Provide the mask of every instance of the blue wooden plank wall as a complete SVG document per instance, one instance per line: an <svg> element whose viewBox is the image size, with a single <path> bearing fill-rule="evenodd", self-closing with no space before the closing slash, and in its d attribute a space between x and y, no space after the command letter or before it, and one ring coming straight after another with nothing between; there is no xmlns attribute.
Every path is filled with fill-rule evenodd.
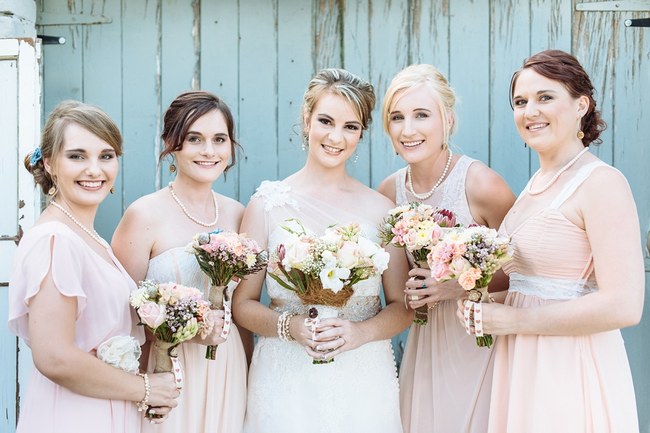
<svg viewBox="0 0 650 433"><path fill-rule="evenodd" d="M438 66L449 78L461 101L458 107L460 129L452 141L458 150L489 164L501 173L517 194L537 167L537 161L516 134L508 101L508 87L511 75L527 55L549 47L572 51L589 70L598 90L597 100L609 125L597 154L623 171L629 180L637 201L644 239L650 227L650 188L646 170L650 157L650 110L646 99L650 93L650 32L641 28L624 28L624 19L647 17L650 12L576 11L577 4L591 1L541 0L311 0L37 0L40 18L64 13L93 23L110 16L110 23L71 25L69 21L38 28L40 33L67 37L66 45L43 47L43 107L46 115L61 99L74 98L98 104L108 111L123 129L126 148L116 194L102 205L98 229L109 239L124 209L137 198L165 185L170 179L167 162L157 166L162 113L171 100L182 91L200 88L214 92L226 100L236 116L238 135L245 151L235 169L214 188L245 203L262 180L283 178L302 166L300 107L303 89L315 70L325 67L344 67L369 79L376 87L379 103L392 76L409 63L427 62ZM358 162L348 165L351 173L373 187L401 165L381 127L379 108L360 148ZM642 432L650 432L650 373L646 367L650 358L650 309L647 305L642 325L624 331L636 384ZM646 258L646 271L650 270L650 259Z"/></svg>

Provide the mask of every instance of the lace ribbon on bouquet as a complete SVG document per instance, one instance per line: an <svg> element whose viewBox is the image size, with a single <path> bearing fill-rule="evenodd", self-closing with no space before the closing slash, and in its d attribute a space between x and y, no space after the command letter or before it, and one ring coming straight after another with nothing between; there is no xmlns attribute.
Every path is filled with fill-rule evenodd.
<svg viewBox="0 0 650 433"><path fill-rule="evenodd" d="M492 302L489 296L487 287L482 287L480 288L476 288L469 291L469 300L465 302L463 314L466 332L470 335L475 334L476 336L477 346L490 348L493 343L493 337L489 334L484 334L483 330L482 309L482 302Z"/></svg>

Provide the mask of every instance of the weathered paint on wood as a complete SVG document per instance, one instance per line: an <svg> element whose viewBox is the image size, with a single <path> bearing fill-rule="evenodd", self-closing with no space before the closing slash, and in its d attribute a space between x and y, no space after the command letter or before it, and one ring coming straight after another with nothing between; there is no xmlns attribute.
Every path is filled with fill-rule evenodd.
<svg viewBox="0 0 650 433"><path fill-rule="evenodd" d="M447 75L460 98L457 113L460 129L451 141L455 148L494 167L518 194L538 165L536 156L523 146L514 126L508 100L508 86L512 73L529 54L548 47L571 50L587 68L597 89L597 100L610 127L603 135L603 145L591 150L626 174L637 200L644 241L650 226L650 186L646 174L650 114L646 108L650 73L650 32L644 28L624 28L624 19L647 17L647 12L576 11L576 5L587 0L453 0L311 0L217 0L38 0L39 10L51 13L99 14L111 17L111 24L46 26L42 32L68 38L66 46L46 46L43 65L44 113L64 98L86 99L105 108L123 128L125 147L118 195L111 197L102 208L99 232L109 238L122 211L135 199L169 182L168 163L157 166L162 111L179 92L198 87L220 94L233 110L244 155L226 179L217 181L214 188L245 203L262 180L283 178L302 166L300 111L302 93L313 72L324 67L343 67L368 79L376 88L378 101L373 124L359 146L359 160L348 165L350 173L372 187L402 165L382 129L380 115L381 99L393 75L409 63L432 63ZM650 334L648 306L641 326L624 331L636 382L642 429L650 430L650 416L643 408L650 406L650 375L645 369L650 353L645 342Z"/></svg>

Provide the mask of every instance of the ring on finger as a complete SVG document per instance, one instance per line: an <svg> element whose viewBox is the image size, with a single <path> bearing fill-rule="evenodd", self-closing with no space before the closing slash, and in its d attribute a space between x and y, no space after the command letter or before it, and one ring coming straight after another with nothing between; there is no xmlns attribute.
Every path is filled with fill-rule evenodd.
<svg viewBox="0 0 650 433"><path fill-rule="evenodd" d="M413 301L417 301L419 300L419 296L417 295L410 295L410 300Z"/></svg>
<svg viewBox="0 0 650 433"><path fill-rule="evenodd" d="M428 287L427 286L425 282L422 282L422 286L421 284L420 289L424 289Z"/></svg>

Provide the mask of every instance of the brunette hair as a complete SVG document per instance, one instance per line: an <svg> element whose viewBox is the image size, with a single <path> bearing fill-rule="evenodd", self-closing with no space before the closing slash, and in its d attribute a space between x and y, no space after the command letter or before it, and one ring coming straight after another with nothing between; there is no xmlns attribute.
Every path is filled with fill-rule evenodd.
<svg viewBox="0 0 650 433"><path fill-rule="evenodd" d="M310 119L315 106L320 97L327 92L342 96L351 104L361 123L363 131L367 129L372 120L372 113L375 103L375 96L373 86L361 78L343 69L330 68L319 71L310 81L304 94L303 101L303 113Z"/></svg>
<svg viewBox="0 0 650 433"><path fill-rule="evenodd" d="M526 69L530 69L547 78L561 83L574 99L585 95L589 100L589 106L586 113L581 120L581 129L584 134L582 141L584 146L588 146L592 143L600 144L602 140L598 136L605 130L607 125L601 117L600 111L596 109L596 102L593 96L595 89L588 75L575 57L561 50L545 50L533 55L525 60L522 67L513 74L510 87L510 99L511 107L514 88L519 74Z"/></svg>
<svg viewBox="0 0 650 433"><path fill-rule="evenodd" d="M443 142L446 147L449 143L449 137L454 133L457 128L457 123L455 119L454 107L457 99L453 89L444 75L436 68L429 64L415 64L407 67L400 71L392 80L385 94L382 107L382 112L383 128L387 134L390 121L390 109L405 92L400 96L396 96L398 92L409 90L421 84L426 86L434 93L436 100L442 119L442 123L445 127L443 134ZM451 128L448 128L450 115L454 118Z"/></svg>
<svg viewBox="0 0 650 433"><path fill-rule="evenodd" d="M102 110L96 106L72 100L66 100L58 104L49 115L41 135L40 147L26 156L24 162L26 169L33 175L35 183L39 185L45 194L55 185L55 178L45 168L43 159L47 158L53 162L59 157L64 145L64 135L66 127L72 123L76 124L85 129L110 145L115 151L117 156L122 155L122 136L115 122ZM34 154L40 151L40 155Z"/></svg>
<svg viewBox="0 0 650 433"><path fill-rule="evenodd" d="M159 162L166 156L182 149L183 143L192 124L202 116L213 110L218 110L223 116L226 122L227 130L231 143L231 162L225 168L224 173L236 163L236 149L241 147L235 137L235 127L233 115L225 102L214 94L206 91L190 91L178 95L172 102L164 114L163 129L161 137L165 145L159 157Z"/></svg>

